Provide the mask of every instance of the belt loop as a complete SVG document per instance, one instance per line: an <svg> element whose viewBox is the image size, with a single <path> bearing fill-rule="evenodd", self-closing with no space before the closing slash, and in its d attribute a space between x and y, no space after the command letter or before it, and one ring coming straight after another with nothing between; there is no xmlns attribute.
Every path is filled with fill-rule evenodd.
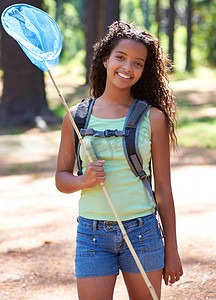
<svg viewBox="0 0 216 300"><path fill-rule="evenodd" d="M139 223L139 227L142 227L143 223L142 218L138 217L140 218L137 218L137 219Z"/></svg>
<svg viewBox="0 0 216 300"><path fill-rule="evenodd" d="M97 220L93 220L93 230L96 231L97 231Z"/></svg>

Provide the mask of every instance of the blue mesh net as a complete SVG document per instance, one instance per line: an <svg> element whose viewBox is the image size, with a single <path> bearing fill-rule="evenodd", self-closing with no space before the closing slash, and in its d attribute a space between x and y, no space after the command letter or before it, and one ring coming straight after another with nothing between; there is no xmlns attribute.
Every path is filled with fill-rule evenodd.
<svg viewBox="0 0 216 300"><path fill-rule="evenodd" d="M54 20L47 14L43 11L39 9L29 5L25 4L15 4L5 9L1 17L2 24L6 32L16 40L30 60L34 64L43 71L47 71L58 65L59 61L59 57L62 47L62 43L61 34L58 26Z"/></svg>

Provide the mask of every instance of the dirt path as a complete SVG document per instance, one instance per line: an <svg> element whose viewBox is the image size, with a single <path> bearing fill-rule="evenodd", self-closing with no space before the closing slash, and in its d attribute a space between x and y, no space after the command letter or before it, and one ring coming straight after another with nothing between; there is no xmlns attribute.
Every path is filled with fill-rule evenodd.
<svg viewBox="0 0 216 300"><path fill-rule="evenodd" d="M74 275L74 260L77 207L79 193L72 195L65 195L58 192L54 184L54 174L59 137L59 132L53 132L41 133L34 130L15 136L4 135L0 136L0 226L0 300L14 300L24 299L43 300L73 300L77 299L76 287ZM193 161L186 161L183 154L180 159L173 158L172 176L173 180L173 188L176 204L179 247L184 267L184 275L178 283L167 287L163 286L162 293L162 299L176 299L180 300L193 299L216 299L216 237L215 233L216 191L214 187L216 170L216 164L206 165L202 157L195 157ZM118 277L114 299L119 300L128 299L121 275Z"/></svg>

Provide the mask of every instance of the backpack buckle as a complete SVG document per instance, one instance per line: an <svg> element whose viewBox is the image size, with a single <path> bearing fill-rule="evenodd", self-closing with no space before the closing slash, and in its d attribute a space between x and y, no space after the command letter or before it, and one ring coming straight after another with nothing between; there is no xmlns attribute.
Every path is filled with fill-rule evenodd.
<svg viewBox="0 0 216 300"><path fill-rule="evenodd" d="M125 129L125 136L129 136L130 132L130 130L129 129Z"/></svg>
<svg viewBox="0 0 216 300"><path fill-rule="evenodd" d="M104 131L104 136L106 137L110 137L116 135L115 132L116 134L117 128L116 130L112 130L108 129Z"/></svg>
<svg viewBox="0 0 216 300"><path fill-rule="evenodd" d="M147 175L143 169L142 171L138 173L139 176L142 180L146 178L147 176Z"/></svg>

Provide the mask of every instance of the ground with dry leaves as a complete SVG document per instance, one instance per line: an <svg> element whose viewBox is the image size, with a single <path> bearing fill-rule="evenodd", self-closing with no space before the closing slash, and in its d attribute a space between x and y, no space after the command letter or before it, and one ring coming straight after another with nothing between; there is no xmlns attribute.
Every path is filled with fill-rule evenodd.
<svg viewBox="0 0 216 300"><path fill-rule="evenodd" d="M0 252L0 300L7 300L29 299L38 300L73 300L78 299L74 274L75 233L76 229L77 205L79 193L72 195L64 195L56 190L54 182L54 174L58 144L60 135L59 131L53 131L42 133L34 129L27 131L21 135L0 135L1 148L0 209L0 239L1 243ZM172 176L177 215L177 226L179 247L184 269L184 275L179 282L171 286L163 286L162 293L162 299L216 299L216 259L215 255L216 245L215 227L216 193L214 188L216 165L205 165L204 158L200 157L200 165L193 164L193 159L189 162L184 159L185 154L182 148L179 157L173 158ZM117 281L114 299L119 300L128 299L121 274Z"/></svg>

